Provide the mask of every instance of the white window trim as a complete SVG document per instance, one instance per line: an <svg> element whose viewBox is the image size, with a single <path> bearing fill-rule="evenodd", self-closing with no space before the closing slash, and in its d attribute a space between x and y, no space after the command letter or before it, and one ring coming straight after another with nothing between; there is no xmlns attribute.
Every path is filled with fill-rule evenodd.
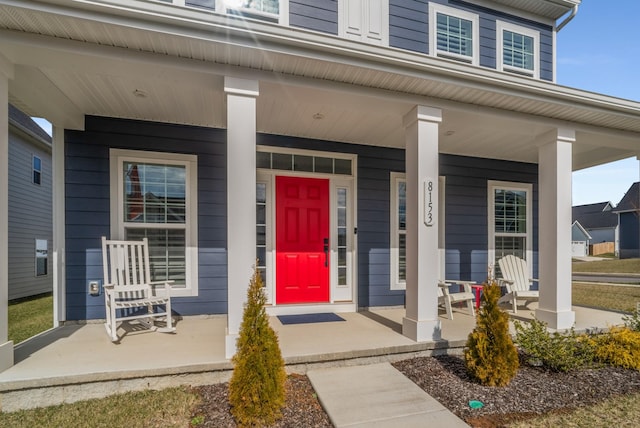
<svg viewBox="0 0 640 428"><path fill-rule="evenodd" d="M124 207L123 180L123 165L124 161L145 162L159 162L174 165L183 165L186 169L186 195L185 216L187 220L185 224L185 260L186 266L185 273L185 288L174 288L171 292L171 296L198 296L198 254L197 169L197 156L184 154L116 149L110 149L110 211L111 239L124 239L124 232L125 226L123 205ZM163 229L171 228L172 224L162 224Z"/></svg>
<svg viewBox="0 0 640 428"><path fill-rule="evenodd" d="M520 75L527 75L537 79L540 77L540 35L539 31L533 30L528 28L498 20L496 23L497 56L496 58L498 71L509 71L514 72ZM504 41L504 30L534 38L534 68L532 71L522 68L505 65L503 61Z"/></svg>
<svg viewBox="0 0 640 428"><path fill-rule="evenodd" d="M496 189L519 191L526 191L526 205L527 203L526 216L526 259L530 277L532 277L533 271L533 253L532 249L533 239L533 212L532 201L533 185L528 183L498 181L488 180L487 191L488 223L488 263L493 266L495 259L495 239L496 235L503 235L495 233L495 199L494 194ZM524 234L505 234L504 235L521 236Z"/></svg>
<svg viewBox="0 0 640 428"><path fill-rule="evenodd" d="M447 6L432 2L429 2L429 28L428 32L429 42L429 54L433 56L440 57L458 59L467 62L469 62L473 65L479 65L480 52L479 51L480 46L479 23L479 15ZM472 23L472 43L473 55L470 57L453 53L441 51L437 51L437 40L436 36L437 32L437 13L441 13L450 16L471 21Z"/></svg>
<svg viewBox="0 0 640 428"><path fill-rule="evenodd" d="M390 271L391 277L390 290L406 290L406 281L399 280L399 251L398 204L397 184L402 181L406 182L406 173L390 172L390 184L391 186L390 207ZM439 176L438 181L438 230L439 278L444 280L446 273L446 246L445 241L446 233L445 229L446 209L445 205L446 181L446 176Z"/></svg>
<svg viewBox="0 0 640 428"><path fill-rule="evenodd" d="M250 9L240 8L236 8L241 11L245 10L250 13L256 15L261 15L270 18L278 17L278 24L285 26L289 26L289 0L279 0L279 15L272 14L270 13L266 13ZM231 7L227 7L224 0L216 0L215 5L215 9L216 13L222 14L226 14L228 9L234 9Z"/></svg>
<svg viewBox="0 0 640 428"><path fill-rule="evenodd" d="M399 215L398 217L399 205L398 184L401 182L406 182L406 173L390 172L390 181L391 189L390 196L391 200L390 207L390 262L391 269L390 270L391 275L390 290L406 290L406 281L399 280L399 238L398 236L400 232L399 227Z"/></svg>

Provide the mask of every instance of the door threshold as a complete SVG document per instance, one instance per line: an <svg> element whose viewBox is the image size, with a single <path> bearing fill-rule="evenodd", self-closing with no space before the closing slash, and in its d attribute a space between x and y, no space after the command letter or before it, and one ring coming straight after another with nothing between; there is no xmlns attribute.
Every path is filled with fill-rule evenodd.
<svg viewBox="0 0 640 428"><path fill-rule="evenodd" d="M298 305L292 304L273 306L265 306L265 310L269 316L288 315L307 314L329 312L339 313L354 312L358 312L355 303L321 303L319 304L300 304Z"/></svg>

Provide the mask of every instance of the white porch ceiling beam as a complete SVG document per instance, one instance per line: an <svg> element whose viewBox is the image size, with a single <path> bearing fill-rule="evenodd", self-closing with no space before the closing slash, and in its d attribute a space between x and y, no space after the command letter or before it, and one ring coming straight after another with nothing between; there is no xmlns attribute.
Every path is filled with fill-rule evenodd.
<svg viewBox="0 0 640 428"><path fill-rule="evenodd" d="M29 106L38 106L39 112L43 112L43 116L52 123L63 128L80 130L84 130L84 113L39 70L30 67L16 66L16 78L11 81L10 90L12 94L19 93L21 102Z"/></svg>

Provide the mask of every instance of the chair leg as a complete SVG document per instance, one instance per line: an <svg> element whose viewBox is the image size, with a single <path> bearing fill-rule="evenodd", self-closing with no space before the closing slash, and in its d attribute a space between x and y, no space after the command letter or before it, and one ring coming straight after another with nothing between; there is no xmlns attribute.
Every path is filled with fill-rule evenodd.
<svg viewBox="0 0 640 428"><path fill-rule="evenodd" d="M449 319L452 320L453 318L451 301L450 299L445 297L444 301L446 312L447 314Z"/></svg>
<svg viewBox="0 0 640 428"><path fill-rule="evenodd" d="M512 297L513 307L513 313L516 314L517 314L517 298L515 295Z"/></svg>
<svg viewBox="0 0 640 428"><path fill-rule="evenodd" d="M469 312L472 317L475 317L475 313L474 302L473 300L467 300L467 304L468 310Z"/></svg>

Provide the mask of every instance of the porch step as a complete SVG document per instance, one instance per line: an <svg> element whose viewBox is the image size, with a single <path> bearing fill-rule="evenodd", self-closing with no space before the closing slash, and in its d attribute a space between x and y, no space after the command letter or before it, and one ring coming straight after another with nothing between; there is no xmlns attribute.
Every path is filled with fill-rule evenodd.
<svg viewBox="0 0 640 428"><path fill-rule="evenodd" d="M388 363L380 363L364 366L341 367L311 370L307 374L325 411L336 428L349 427L368 427L372 426L385 428L437 426L442 427L465 427L469 426Z"/></svg>

